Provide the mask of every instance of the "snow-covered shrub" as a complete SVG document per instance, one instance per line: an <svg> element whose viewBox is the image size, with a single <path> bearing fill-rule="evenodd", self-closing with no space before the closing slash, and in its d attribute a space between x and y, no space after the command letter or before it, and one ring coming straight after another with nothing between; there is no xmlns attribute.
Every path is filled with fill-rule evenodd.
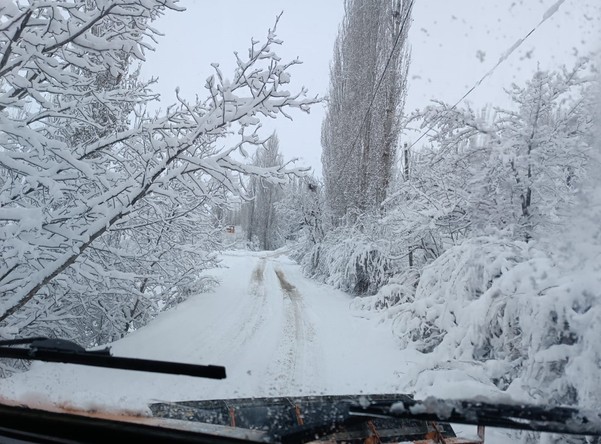
<svg viewBox="0 0 601 444"><path fill-rule="evenodd" d="M385 316L394 318L393 327L403 346L411 346L428 353L426 364L405 374L406 388L422 395L467 397L481 395L498 398L506 393L515 399L543 404L564 404L596 409L601 403L601 351L598 346L601 335L601 188L601 147L599 133L595 142L589 127L579 135L593 149L587 158L588 175L581 174L582 183L572 189L573 195L554 214L561 219L555 228L537 232L537 237L526 244L511 236L477 237L450 248L422 271L414 297L399 298L399 303L384 311ZM585 438L527 433L515 438L515 442L543 442L547 443L588 442ZM362 308L371 308L394 292L385 287L370 301L362 301ZM588 115L594 114L594 95L586 96ZM570 144L561 144L565 155L571 155ZM450 385L461 386L461 390L449 389Z"/></svg>
<svg viewBox="0 0 601 444"><path fill-rule="evenodd" d="M398 314L394 321L393 330L405 346L412 345L420 351L430 352L442 342L444 337L456 326L479 315L467 309L470 303L479 299L491 286L494 280L525 259L527 252L526 244L519 242L507 242L497 238L483 237L470 240L447 251L431 264L424 268L417 286L414 299L400 304L396 309Z"/></svg>
<svg viewBox="0 0 601 444"><path fill-rule="evenodd" d="M468 362L482 370L499 389L528 395L534 401L593 406L601 404L601 353L598 346L601 329L601 229L597 224L596 235L593 230L584 232L593 235L596 245L590 243L584 254L574 247L555 255L542 252L519 242L509 243L489 238L474 239L450 250L425 269L416 292L415 300L400 304L395 309L394 330L404 346L412 345L421 351L432 353L432 361L438 364L430 370L448 372ZM415 381L416 386L432 382L419 381ZM438 363L451 363L439 368ZM597 210L601 217L601 206Z"/></svg>
<svg viewBox="0 0 601 444"><path fill-rule="evenodd" d="M382 286L378 292L373 297L355 298L351 304L351 309L357 311L374 311L384 313L390 318L393 318L403 304L410 303L414 301L416 287L419 280L419 275L416 269L412 268L404 271L391 277L386 284Z"/></svg>
<svg viewBox="0 0 601 444"><path fill-rule="evenodd" d="M315 244L311 250L303 259L303 266L306 272L313 277L342 290L358 295L373 294L387 281L391 273L391 265L386 253L388 249L387 243L369 236L355 227L340 227L329 232L319 244Z"/></svg>
<svg viewBox="0 0 601 444"><path fill-rule="evenodd" d="M396 305L411 301L414 299L417 286L419 279L419 274L416 269L407 269L407 270L391 278L389 282L381 288L377 295L378 296L374 301L374 309L379 310L384 310L392 307Z"/></svg>
<svg viewBox="0 0 601 444"><path fill-rule="evenodd" d="M521 333L516 345L524 362L519 381L515 382L517 390L526 388L534 399L555 404L583 404L593 407L601 404L601 352L597 344L601 337L601 254L596 263L577 268L567 267L561 265L546 269L537 266L531 261L516 269L516 289L519 296L506 303L505 317L515 317ZM500 337L492 350L502 350L507 348L508 338Z"/></svg>

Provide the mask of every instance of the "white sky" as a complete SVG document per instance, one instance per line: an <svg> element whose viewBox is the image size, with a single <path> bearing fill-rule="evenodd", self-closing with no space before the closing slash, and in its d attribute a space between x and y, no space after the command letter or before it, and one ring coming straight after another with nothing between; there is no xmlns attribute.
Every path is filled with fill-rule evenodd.
<svg viewBox="0 0 601 444"><path fill-rule="evenodd" d="M334 41L343 12L343 0L221 0L217 1L183 0L180 4L188 9L182 13L170 12L153 25L166 35L160 39L156 52L148 54L142 73L146 77L159 77L158 92L162 93L162 107L175 102L174 89L180 85L182 95L192 98L198 93L202 98L204 81L213 72L209 63L218 62L226 75L233 72L233 51L245 53L251 38L263 39L278 13L284 11L277 34L285 43L277 52L284 60L300 57L304 64L293 68L291 91L302 85L308 87L311 95L327 95L329 76L329 65ZM499 60L502 54L540 22L544 14L557 0L416 0L410 37L412 55L406 111L424 107L434 98L454 103ZM508 105L502 89L514 82L523 83L539 65L541 69L553 69L564 64L571 65L577 56L585 55L600 48L601 6L599 0L566 0L556 14L547 21L467 99L476 107L492 102L497 105ZM308 165L321 172L320 129L324 114L323 105L316 105L309 116L299 112L293 114L294 122L283 119L264 122L265 135L276 129L279 135L281 149L287 159L299 157L302 165Z"/></svg>

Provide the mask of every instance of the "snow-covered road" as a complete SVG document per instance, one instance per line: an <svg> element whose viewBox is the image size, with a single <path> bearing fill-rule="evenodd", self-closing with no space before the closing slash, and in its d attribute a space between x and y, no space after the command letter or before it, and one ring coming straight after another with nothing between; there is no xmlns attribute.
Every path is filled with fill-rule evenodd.
<svg viewBox="0 0 601 444"><path fill-rule="evenodd" d="M164 312L146 326L111 345L113 355L205 364L224 365L228 371L225 381L60 364L34 363L29 371L0 381L0 397L33 406L150 413L148 406L152 402L319 394L410 393L414 391L414 377L424 369L432 366L428 356L412 350L401 350L391 333L391 324L380 317L369 319L349 310L352 297L331 287L306 278L299 267L282 252L229 251L223 254L222 268L209 272L221 281L213 292L196 295L173 309ZM483 385L450 371L448 377L428 378L417 390L418 397L433 395L440 397L461 398L484 394ZM504 432L489 430L487 443L508 442ZM459 426L462 436L475 436L475 427Z"/></svg>
<svg viewBox="0 0 601 444"><path fill-rule="evenodd" d="M206 380L182 376L161 375L58 364L35 363L30 371L0 382L0 393L9 398L89 408L120 408L144 410L149 402L260 396L321 394L380 393L401 391L404 370L412 361L410 351L400 351L395 343L388 324L355 316L349 311L350 296L305 278L297 265L281 252L263 252L231 251L223 255L223 268L210 272L222 282L212 293L198 295L162 314L148 325L112 345L114 355L226 366L228 378L222 381Z"/></svg>

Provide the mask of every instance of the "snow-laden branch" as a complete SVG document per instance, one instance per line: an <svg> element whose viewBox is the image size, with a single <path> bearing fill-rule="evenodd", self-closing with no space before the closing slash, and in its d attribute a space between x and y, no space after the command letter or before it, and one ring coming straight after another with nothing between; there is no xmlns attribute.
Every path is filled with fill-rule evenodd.
<svg viewBox="0 0 601 444"><path fill-rule="evenodd" d="M130 59L143 59L144 38L155 32L148 24L166 8L176 9L175 2L106 0L93 9L84 3L31 2L0 37L0 44L10 49L0 73L0 199L0 322L9 323L23 310L33 309L45 298L99 297L96 309L116 322L115 311L121 304L108 296L124 292L138 298L126 311L129 322L140 317L139 311L172 289L198 278L181 273L203 267L215 259L206 252L212 248L215 227L208 223L214 208L224 204L224 191L239 193L239 175L253 175L275 183L283 183L287 175L303 175L304 168L259 167L248 161L247 147L261 144L258 132L261 118L289 117L288 108L307 112L318 98L307 98L304 88L294 94L282 88L290 82L289 70L299 61L283 63L273 50L280 42L272 29L264 43L254 42L246 60L237 55L237 67L230 81L217 65L206 83L207 99L189 103L181 99L162 116L151 118L135 110L154 96L148 85L126 71ZM218 148L218 142L233 135L237 126L240 142L229 148ZM129 255L119 253L118 245L129 245ZM129 120L136 111L135 123Z"/></svg>

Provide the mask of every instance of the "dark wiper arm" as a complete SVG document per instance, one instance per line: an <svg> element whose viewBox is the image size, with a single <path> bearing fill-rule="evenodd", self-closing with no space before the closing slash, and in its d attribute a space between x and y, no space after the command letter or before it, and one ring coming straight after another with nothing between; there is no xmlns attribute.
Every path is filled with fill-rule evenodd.
<svg viewBox="0 0 601 444"><path fill-rule="evenodd" d="M372 417L353 417L347 416L346 418L337 420L328 419L320 423L304 425L292 427L285 432L277 434L277 440L283 444L303 444L315 441L327 436L344 430L349 426L366 422Z"/></svg>
<svg viewBox="0 0 601 444"><path fill-rule="evenodd" d="M56 362L118 369L191 376L215 379L226 379L226 367L209 365L198 365L182 363L111 356L109 348L91 351L86 350L77 344L67 340L42 338L27 338L14 340L0 341L0 358L8 358L26 360L38 360L48 362Z"/></svg>
<svg viewBox="0 0 601 444"><path fill-rule="evenodd" d="M596 436L601 436L601 413L587 411L574 408L511 404L498 404L470 401L441 400L429 398L424 401L406 400L399 402L391 402L377 403L364 407L358 406L351 406L349 411L350 415L387 418L409 418L419 420L448 422L544 432Z"/></svg>

